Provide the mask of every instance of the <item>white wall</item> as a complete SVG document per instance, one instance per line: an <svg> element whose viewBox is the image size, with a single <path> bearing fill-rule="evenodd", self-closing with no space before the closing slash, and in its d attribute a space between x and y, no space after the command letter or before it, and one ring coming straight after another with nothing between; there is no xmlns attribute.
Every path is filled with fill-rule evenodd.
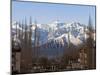
<svg viewBox="0 0 100 75"><path fill-rule="evenodd" d="M0 0L0 75L10 75L10 59L9 61L10 57L10 0ZM100 55L100 34L99 36L100 30L100 20L99 22L100 18L100 0L29 0L32 1L42 1L40 2L44 1L49 2L64 3L79 4L85 4L92 5L96 5L97 11L96 23L97 22L96 28L97 32L96 36L97 34L96 40L97 38L97 68L96 70L92 70L78 71L71 71L63 72L47 73L41 73L41 74L39 73L38 75L99 75L100 71L100 57L99 59ZM35 73L34 75L36 75Z"/></svg>

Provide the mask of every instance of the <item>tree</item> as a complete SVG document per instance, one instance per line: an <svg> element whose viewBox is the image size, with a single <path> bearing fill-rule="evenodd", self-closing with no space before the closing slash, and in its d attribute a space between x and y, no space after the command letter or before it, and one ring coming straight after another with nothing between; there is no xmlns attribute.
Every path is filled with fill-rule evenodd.
<svg viewBox="0 0 100 75"><path fill-rule="evenodd" d="M88 68L90 68L91 69L96 67L95 64L96 64L95 60L96 62L96 53L95 55L96 52L94 46L94 42L93 37L95 36L92 36L93 32L93 27L91 21L91 17L89 15L89 22L88 27L89 33L88 31L89 38L87 38L86 42L87 52L88 57L87 55L88 59Z"/></svg>

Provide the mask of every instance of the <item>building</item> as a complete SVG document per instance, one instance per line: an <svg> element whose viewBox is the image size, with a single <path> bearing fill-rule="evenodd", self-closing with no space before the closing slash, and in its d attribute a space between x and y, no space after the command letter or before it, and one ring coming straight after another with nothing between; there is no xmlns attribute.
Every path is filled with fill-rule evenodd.
<svg viewBox="0 0 100 75"><path fill-rule="evenodd" d="M17 48L13 47L12 50L12 73L20 73L20 63L21 59L20 58L21 54L21 50L20 47L15 47Z"/></svg>
<svg viewBox="0 0 100 75"><path fill-rule="evenodd" d="M82 69L86 69L87 67L87 54L85 50L87 49L83 48L81 49L80 49L78 62L80 63L80 68Z"/></svg>

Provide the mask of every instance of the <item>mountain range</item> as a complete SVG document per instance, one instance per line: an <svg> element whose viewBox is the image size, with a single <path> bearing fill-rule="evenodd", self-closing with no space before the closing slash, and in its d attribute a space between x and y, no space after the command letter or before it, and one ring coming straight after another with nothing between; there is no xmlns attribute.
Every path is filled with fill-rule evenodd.
<svg viewBox="0 0 100 75"><path fill-rule="evenodd" d="M61 55L64 51L64 49L67 45L67 48L70 44L74 46L72 47L76 47L82 44L88 37L88 35L86 34L88 31L88 27L85 25L78 22L68 23L64 23L57 21L55 21L49 24L38 24L32 23L32 25L30 25L32 26L28 25L27 26L28 29L31 27L32 31L32 37L31 39L33 44L32 44L34 48L35 34L35 29L37 33L38 31L38 38L39 36L38 43L39 41L38 45L39 45L41 49L41 53L43 53L43 55L50 55L48 56L56 55L56 54L59 50ZM21 34L22 30L23 27L23 31L25 31L25 27L24 27L20 24L16 22L13 22L12 25L12 38L13 36L15 40L20 42L21 41L17 38L15 37L17 36L18 38L18 35L16 35L16 34L16 26L18 31L19 29ZM27 29L27 33L28 31Z"/></svg>

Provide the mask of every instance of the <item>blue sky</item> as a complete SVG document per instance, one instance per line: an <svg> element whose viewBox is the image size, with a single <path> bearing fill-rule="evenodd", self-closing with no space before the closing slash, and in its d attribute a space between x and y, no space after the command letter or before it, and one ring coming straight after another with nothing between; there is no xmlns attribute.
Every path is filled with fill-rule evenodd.
<svg viewBox="0 0 100 75"><path fill-rule="evenodd" d="M71 22L79 22L83 24L87 24L86 25L88 24L89 15L90 13L90 17L91 15L93 25L95 25L95 6L90 6L76 5L60 4L43 3L29 2L23 2L13 1L12 4L12 21L17 21L22 20L26 17L28 20L31 15L32 17L33 22L35 19L36 19L38 23L42 23L43 24L47 23L51 23L52 21L59 20L62 22L70 23Z"/></svg>

